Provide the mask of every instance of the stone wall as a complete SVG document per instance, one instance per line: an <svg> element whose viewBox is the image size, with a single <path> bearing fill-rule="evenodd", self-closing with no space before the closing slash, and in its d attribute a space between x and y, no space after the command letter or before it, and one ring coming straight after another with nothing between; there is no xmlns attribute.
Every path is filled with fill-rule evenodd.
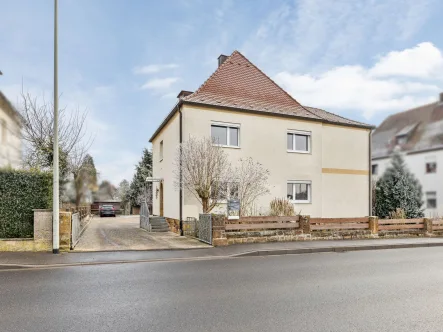
<svg viewBox="0 0 443 332"><path fill-rule="evenodd" d="M0 239L0 251L52 251L52 210L34 210L34 237L31 239ZM60 250L65 251L70 250L71 232L71 212L60 212L60 224L59 228L60 234Z"/></svg>
<svg viewBox="0 0 443 332"><path fill-rule="evenodd" d="M300 216L298 223L291 225L287 222L281 222L277 218L265 217L267 221L263 222L264 217L249 217L235 221L227 220L225 216L213 215L213 246L219 246L243 243L256 243L290 241L307 240L334 240L390 237L388 238L427 236L443 236L443 220L431 220L426 218L398 220L398 219L380 220L376 217L350 218L316 218L312 219L308 216ZM237 227L232 227L233 223Z"/></svg>
<svg viewBox="0 0 443 332"><path fill-rule="evenodd" d="M177 219L169 218L165 218L169 226L169 230L175 233L180 234L180 221Z"/></svg>

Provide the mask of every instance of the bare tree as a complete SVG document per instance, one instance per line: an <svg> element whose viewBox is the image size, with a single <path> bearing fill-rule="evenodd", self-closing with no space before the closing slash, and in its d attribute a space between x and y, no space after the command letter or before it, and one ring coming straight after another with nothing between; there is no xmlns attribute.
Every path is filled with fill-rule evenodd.
<svg viewBox="0 0 443 332"><path fill-rule="evenodd" d="M269 189L268 180L270 172L260 163L255 161L251 158L239 159L239 165L235 169L233 173L235 177L235 181L238 185L238 198L240 201L240 215L242 216L249 215L257 198L270 193Z"/></svg>
<svg viewBox="0 0 443 332"><path fill-rule="evenodd" d="M54 136L53 125L54 119L53 104L46 102L44 98L40 100L36 97L22 91L21 96L21 103L19 110L23 120L23 138L25 142L25 165L29 167L35 167L45 169L50 169L53 161L53 140ZM92 143L92 138L87 136L87 132L85 124L86 116L86 112L82 112L78 109L69 112L65 109L59 110L59 132L60 166L62 175L65 176L71 171L75 171L80 168L87 151Z"/></svg>
<svg viewBox="0 0 443 332"><path fill-rule="evenodd" d="M223 195L223 191L226 190L226 183L231 182L231 167L226 154L221 147L214 144L210 138L201 138L189 137L188 140L180 145L177 151L174 163L174 182L176 187L186 189L194 195L202 205L203 213L209 213L217 204L217 199Z"/></svg>

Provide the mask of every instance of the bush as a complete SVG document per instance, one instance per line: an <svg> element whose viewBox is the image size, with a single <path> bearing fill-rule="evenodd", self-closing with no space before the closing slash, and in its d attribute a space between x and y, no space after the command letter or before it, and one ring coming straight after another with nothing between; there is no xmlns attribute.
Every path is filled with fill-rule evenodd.
<svg viewBox="0 0 443 332"><path fill-rule="evenodd" d="M424 216L422 207L423 203L422 198L422 189L420 183L415 177L407 168L399 151L394 152L391 161L391 166L387 168L381 178L377 181L375 191L375 209L376 215L380 218L389 218L391 212L402 209L406 218L419 218Z"/></svg>
<svg viewBox="0 0 443 332"><path fill-rule="evenodd" d="M293 216L295 215L294 206L290 201L284 198L274 198L270 203L270 215L273 216Z"/></svg>
<svg viewBox="0 0 443 332"><path fill-rule="evenodd" d="M0 169L0 238L33 238L33 209L47 209L52 208L52 174L44 172L6 169Z"/></svg>

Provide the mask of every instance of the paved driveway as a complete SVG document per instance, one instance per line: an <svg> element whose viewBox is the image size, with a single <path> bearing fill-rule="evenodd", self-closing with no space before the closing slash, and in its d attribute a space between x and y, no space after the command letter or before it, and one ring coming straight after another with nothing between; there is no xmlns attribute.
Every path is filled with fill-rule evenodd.
<svg viewBox="0 0 443 332"><path fill-rule="evenodd" d="M139 216L130 216L106 217L102 218L95 216L81 237L79 243L75 246L75 251L101 251L124 250L176 249L199 248L209 246L195 239L180 236L172 232L156 233L151 233L139 228Z"/></svg>

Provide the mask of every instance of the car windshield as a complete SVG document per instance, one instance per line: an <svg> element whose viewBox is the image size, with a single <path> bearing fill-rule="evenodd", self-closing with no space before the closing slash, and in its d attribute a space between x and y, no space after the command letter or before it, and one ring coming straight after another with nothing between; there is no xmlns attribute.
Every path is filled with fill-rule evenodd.
<svg viewBox="0 0 443 332"><path fill-rule="evenodd" d="M113 208L113 206L111 205L103 205L102 208L109 209Z"/></svg>

